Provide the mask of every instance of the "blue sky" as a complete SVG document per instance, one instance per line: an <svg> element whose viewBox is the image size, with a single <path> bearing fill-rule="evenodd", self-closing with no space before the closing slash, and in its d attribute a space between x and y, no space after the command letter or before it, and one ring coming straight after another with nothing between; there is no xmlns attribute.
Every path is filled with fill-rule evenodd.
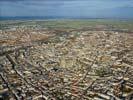
<svg viewBox="0 0 133 100"><path fill-rule="evenodd" d="M133 18L133 0L0 0L0 16L8 16L12 17L19 16L50 16L61 17L59 16L68 17L75 17L79 18L83 17L88 18L102 18L106 17L113 18Z"/></svg>

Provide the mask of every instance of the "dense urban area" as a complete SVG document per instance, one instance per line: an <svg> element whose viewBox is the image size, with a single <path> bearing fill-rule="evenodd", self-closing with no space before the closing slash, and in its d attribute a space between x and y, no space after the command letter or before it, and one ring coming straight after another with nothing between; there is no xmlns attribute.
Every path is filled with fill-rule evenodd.
<svg viewBox="0 0 133 100"><path fill-rule="evenodd" d="M0 99L3 100L133 100L133 28L133 21L122 21L92 20L39 20L19 21L0 21Z"/></svg>

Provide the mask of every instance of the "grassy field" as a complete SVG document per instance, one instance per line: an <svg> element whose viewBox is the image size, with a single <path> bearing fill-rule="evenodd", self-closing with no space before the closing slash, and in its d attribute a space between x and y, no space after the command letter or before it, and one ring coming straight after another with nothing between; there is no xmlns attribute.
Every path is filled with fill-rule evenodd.
<svg viewBox="0 0 133 100"><path fill-rule="evenodd" d="M43 27L44 28L75 28L88 27L92 26L91 27L95 26L94 27L98 25L102 25L114 27L122 29L128 29L132 30L133 28L133 20L123 20L125 19L119 20L103 19L81 19L83 20L77 19L74 20L70 19L71 20L65 19L66 20L60 19L62 20L15 20L17 21L13 20L5 21L0 21L0 29L7 28L5 27L20 26L34 26L34 25Z"/></svg>

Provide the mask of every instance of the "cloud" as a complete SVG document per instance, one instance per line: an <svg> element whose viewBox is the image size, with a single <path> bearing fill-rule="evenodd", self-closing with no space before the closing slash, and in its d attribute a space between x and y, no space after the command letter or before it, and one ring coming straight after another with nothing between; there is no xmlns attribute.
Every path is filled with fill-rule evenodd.
<svg viewBox="0 0 133 100"><path fill-rule="evenodd" d="M3 16L60 16L85 17L118 17L125 16L126 13L126 17L133 17L132 13L133 9L132 10L133 5L133 1L131 0L0 0L0 15Z"/></svg>

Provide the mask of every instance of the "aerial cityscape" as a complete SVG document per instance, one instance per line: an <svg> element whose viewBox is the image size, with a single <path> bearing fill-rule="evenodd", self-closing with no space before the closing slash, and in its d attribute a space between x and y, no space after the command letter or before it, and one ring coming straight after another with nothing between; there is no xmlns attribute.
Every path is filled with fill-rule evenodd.
<svg viewBox="0 0 133 100"><path fill-rule="evenodd" d="M0 0L0 100L133 100L133 0Z"/></svg>

